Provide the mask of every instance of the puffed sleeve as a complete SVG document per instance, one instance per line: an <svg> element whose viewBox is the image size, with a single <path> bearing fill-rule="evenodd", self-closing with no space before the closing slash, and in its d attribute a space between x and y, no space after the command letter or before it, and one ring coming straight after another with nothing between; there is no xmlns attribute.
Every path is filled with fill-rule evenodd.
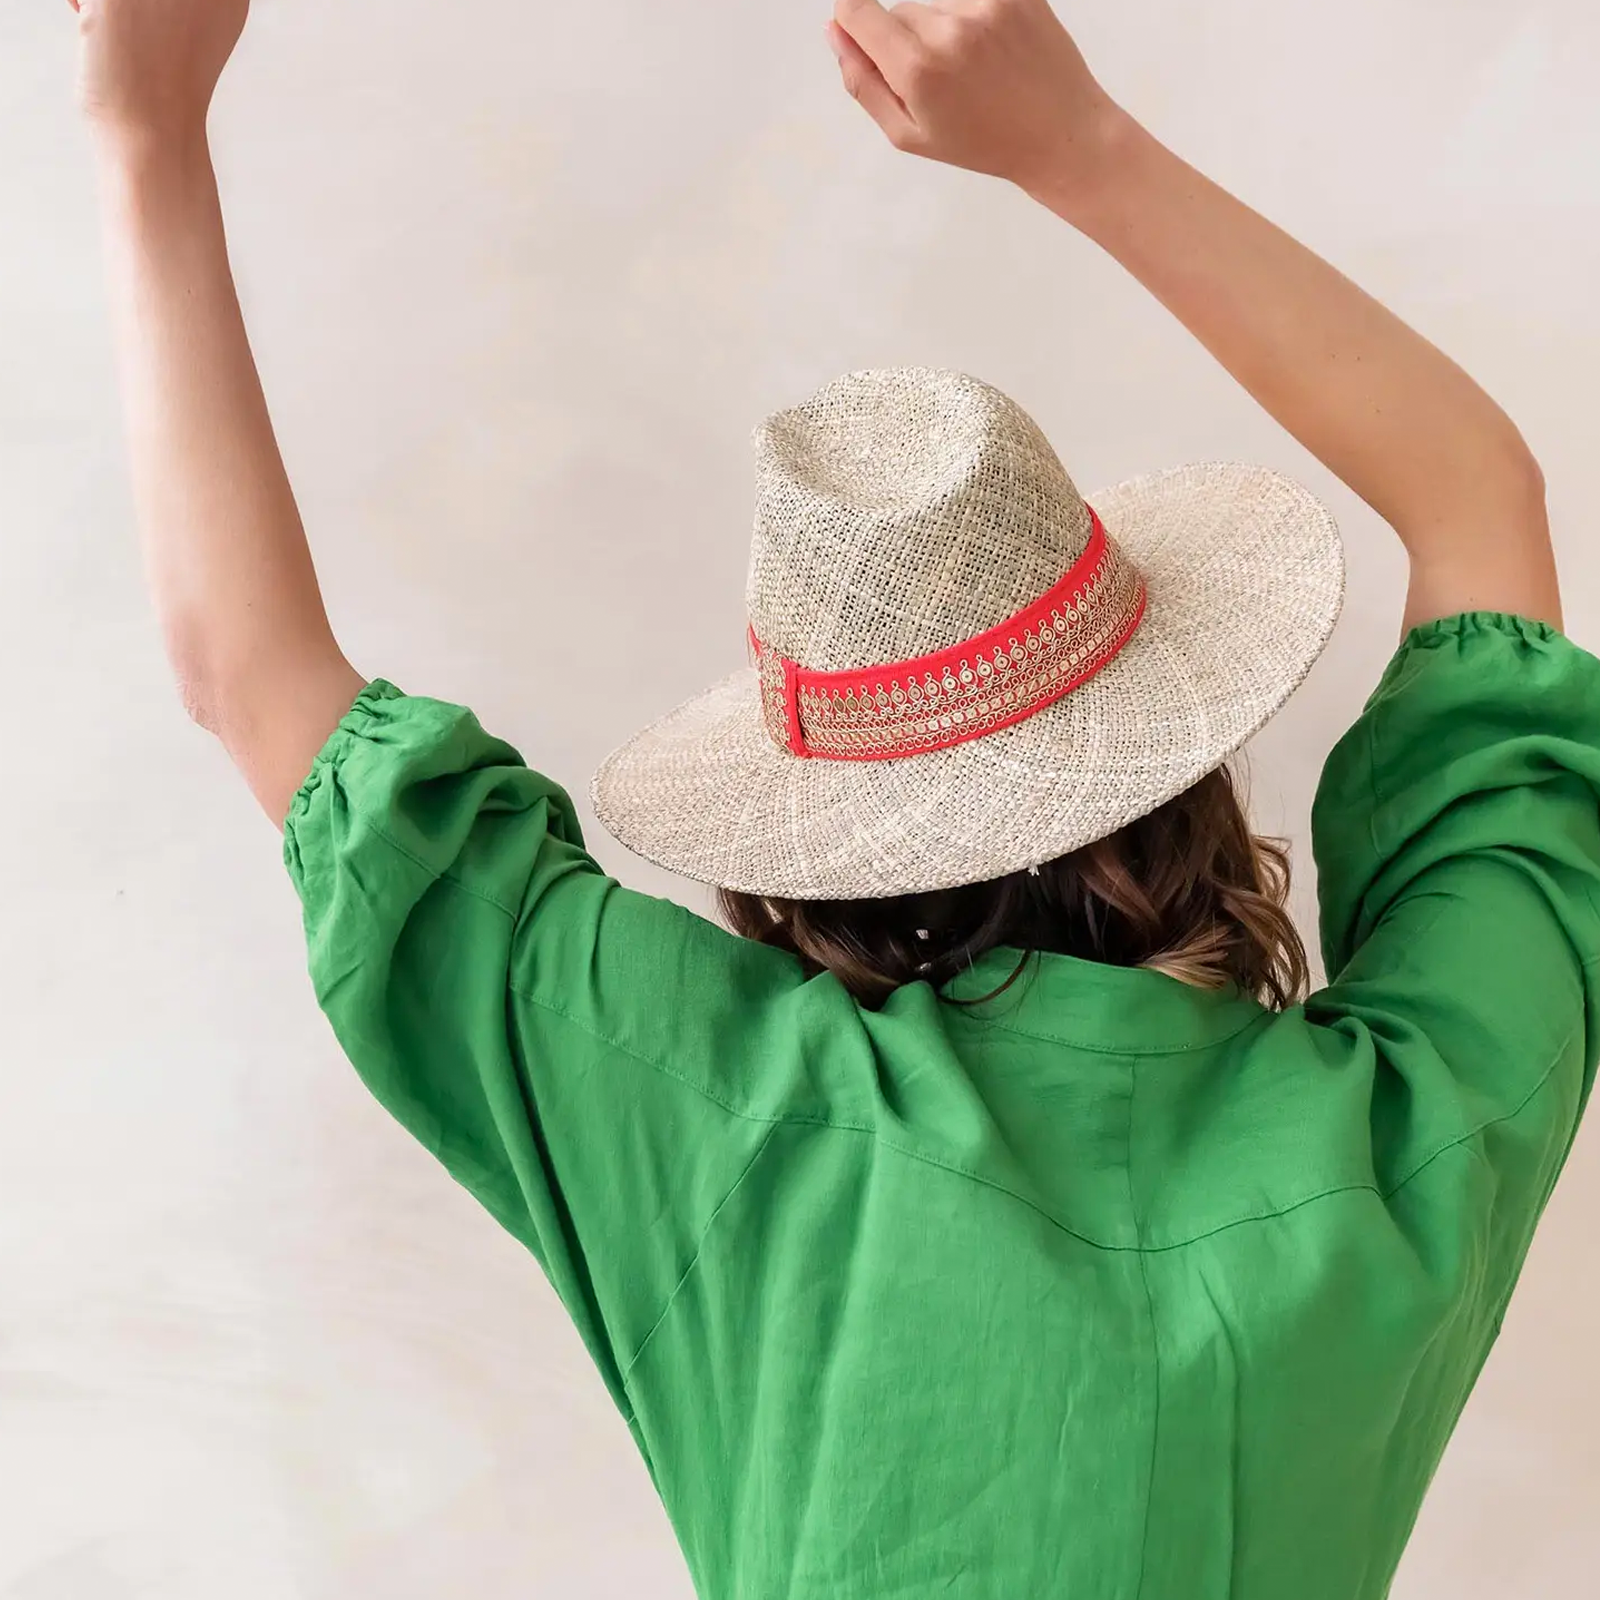
<svg viewBox="0 0 1600 1600"><path fill-rule="evenodd" d="M1395 1195L1445 1151L1465 1147L1474 1155L1458 1196L1482 1259L1487 1288L1508 1295L1536 1222L1566 1157L1594 1079L1600 1032L1600 661L1546 624L1500 613L1472 612L1432 621L1409 632L1359 718L1328 759L1311 817L1328 985L1306 1003L1307 1016L1345 1032L1375 1061L1371 1115L1375 1169L1384 1193Z"/></svg>
<svg viewBox="0 0 1600 1600"><path fill-rule="evenodd" d="M627 1371L687 1270L706 1227L806 1087L792 1008L803 982L794 957L740 939L669 901L625 890L587 854L569 795L457 706L409 696L381 680L362 691L318 758L286 818L285 863L301 897L313 988L352 1064L375 1096L535 1256L575 1322L621 1410L632 1420Z"/></svg>

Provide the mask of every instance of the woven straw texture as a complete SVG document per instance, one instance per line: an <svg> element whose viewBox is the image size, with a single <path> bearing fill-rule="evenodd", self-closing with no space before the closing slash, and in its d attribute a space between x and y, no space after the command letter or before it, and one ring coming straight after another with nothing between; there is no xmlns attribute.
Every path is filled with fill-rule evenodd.
<svg viewBox="0 0 1600 1600"><path fill-rule="evenodd" d="M1204 462L1139 478L1089 496L1111 537L1142 574L1150 593L1145 617L1126 646L1097 676L1020 723L949 748L890 760L844 761L796 757L774 744L761 715L757 670L744 667L654 722L605 759L590 788L600 822L632 851L690 878L758 894L808 899L881 897L991 879L1074 850L1153 810L1226 760L1281 707L1325 646L1343 602L1343 557L1333 517L1306 489L1267 468ZM747 585L749 619L760 639L811 669L861 668L921 655L993 627L1045 592L1085 549L1092 527L1085 503L1035 423L1002 392L964 373L911 367L851 372L756 428L756 515Z"/></svg>

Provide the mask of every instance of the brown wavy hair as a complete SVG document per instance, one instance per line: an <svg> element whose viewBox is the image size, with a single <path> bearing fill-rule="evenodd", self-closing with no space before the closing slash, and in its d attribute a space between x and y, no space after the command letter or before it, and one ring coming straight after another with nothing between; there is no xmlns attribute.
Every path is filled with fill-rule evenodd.
<svg viewBox="0 0 1600 1600"><path fill-rule="evenodd" d="M1032 951L1051 951L1116 965L1152 968L1199 988L1220 989L1232 985L1275 1010L1301 999L1308 985L1307 953L1286 907L1291 869L1287 842L1252 833L1231 772L1223 766L1151 813L1106 838L1028 870L956 888L900 896L849 900L794 900L718 890L718 909L733 932L798 954L809 976L831 970L864 1007L875 1010L898 986L923 979L938 987L994 946L1017 947L1022 956L1005 982L984 996L946 1001L971 1006L1003 993L1021 974Z"/></svg>

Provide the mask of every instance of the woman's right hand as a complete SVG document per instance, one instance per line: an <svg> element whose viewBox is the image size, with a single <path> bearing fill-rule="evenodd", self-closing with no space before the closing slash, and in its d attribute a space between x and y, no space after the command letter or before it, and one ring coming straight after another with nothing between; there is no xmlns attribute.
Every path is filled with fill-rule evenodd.
<svg viewBox="0 0 1600 1600"><path fill-rule="evenodd" d="M1127 119L1090 72L1079 49L1046 0L933 0L932 4L899 3L886 10L879 0L838 0L827 30L846 87L898 149L1008 180L1030 192L1048 181L1057 194L1065 184L1093 185Z"/></svg>
<svg viewBox="0 0 1600 1600"><path fill-rule="evenodd" d="M1330 265L1164 147L1105 94L1046 0L937 0L884 7L876 0L839 0L828 33L850 91L899 149L1010 180L1094 241L1157 297L1273 417L1396 530L1412 560L1402 628L1468 610L1504 611L1561 626L1560 598L1538 465L1511 419L1457 365Z"/></svg>

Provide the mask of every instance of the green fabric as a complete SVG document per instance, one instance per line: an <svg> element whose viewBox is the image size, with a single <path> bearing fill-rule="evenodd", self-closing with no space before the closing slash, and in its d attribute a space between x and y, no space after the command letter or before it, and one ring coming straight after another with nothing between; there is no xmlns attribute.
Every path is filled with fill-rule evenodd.
<svg viewBox="0 0 1600 1600"><path fill-rule="evenodd" d="M1284 1015L1152 973L1046 954L1007 995L971 1014L911 983L876 1014L861 1011L829 974L804 982L796 960L615 882L586 853L568 794L458 708L371 684L329 742L290 812L285 857L303 899L314 986L352 1062L376 1096L534 1255L573 1318L636 1439L706 1600L1063 1596L1116 1600L1357 1600L1384 1595L1436 1463L1489 1348L1589 1091L1600 1040L1600 662L1542 623L1472 612L1413 630L1326 768L1312 818L1329 986ZM946 988L975 996L1005 977L1017 952L995 950Z"/></svg>

